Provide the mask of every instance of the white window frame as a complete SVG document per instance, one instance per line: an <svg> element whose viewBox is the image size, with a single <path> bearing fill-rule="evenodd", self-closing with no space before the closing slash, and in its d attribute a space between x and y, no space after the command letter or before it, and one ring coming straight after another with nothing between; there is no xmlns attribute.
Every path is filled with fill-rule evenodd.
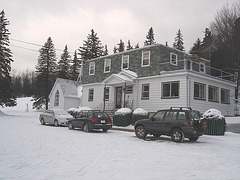
<svg viewBox="0 0 240 180"><path fill-rule="evenodd" d="M122 62L121 69L129 69L129 55L123 55L122 58ZM124 68L124 64L127 64L127 67ZM125 61L127 62L124 62Z"/></svg>
<svg viewBox="0 0 240 180"><path fill-rule="evenodd" d="M178 55L174 53L171 52L170 55L170 64L177 66L178 64ZM176 61L175 59L176 62L174 64L173 59L173 55L176 56Z"/></svg>
<svg viewBox="0 0 240 180"><path fill-rule="evenodd" d="M141 66L143 67L150 66L150 51L143 51L142 54L142 60L141 63L142 61ZM148 61L149 62L145 65L144 66L144 61ZM145 56L146 53L147 56Z"/></svg>
<svg viewBox="0 0 240 180"><path fill-rule="evenodd" d="M141 99L144 100L149 100L150 94L150 84L148 83L146 84L142 84L142 92ZM148 85L148 91L145 91L145 87L144 89L145 85L147 87ZM148 96L145 96L146 93L148 93Z"/></svg>
<svg viewBox="0 0 240 180"><path fill-rule="evenodd" d="M95 73L95 62L89 62L89 75L94 75Z"/></svg>
<svg viewBox="0 0 240 180"><path fill-rule="evenodd" d="M163 99L172 98L179 98L180 94L179 90L180 92L180 82L178 81L174 81L172 82L163 82L162 85L162 97ZM164 86L165 85L169 85L169 96L165 96L164 93L165 95ZM178 84L178 91L176 95L173 94L174 90L173 92L173 84Z"/></svg>
<svg viewBox="0 0 240 180"><path fill-rule="evenodd" d="M214 86L209 85L208 88L208 101L215 102L219 102L219 88ZM212 92L212 93L209 92L213 91ZM212 97L209 96L213 95L212 96Z"/></svg>
<svg viewBox="0 0 240 180"><path fill-rule="evenodd" d="M204 63L200 62L199 65L199 72L205 73L206 72L206 68Z"/></svg>
<svg viewBox="0 0 240 180"><path fill-rule="evenodd" d="M221 103L224 104L230 104L230 90L222 88L221 89Z"/></svg>
<svg viewBox="0 0 240 180"><path fill-rule="evenodd" d="M104 62L104 73L109 73L111 70L111 59L105 59ZM107 69L108 67L108 71Z"/></svg>

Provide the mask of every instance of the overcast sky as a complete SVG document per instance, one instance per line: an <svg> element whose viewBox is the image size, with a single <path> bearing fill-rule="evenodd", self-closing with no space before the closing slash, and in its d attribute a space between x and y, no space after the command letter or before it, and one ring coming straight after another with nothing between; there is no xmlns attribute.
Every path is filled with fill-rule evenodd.
<svg viewBox="0 0 240 180"><path fill-rule="evenodd" d="M197 38L203 39L204 35L204 29L208 27L216 14L227 2L230 4L238 0L0 0L0 7L5 10L5 14L10 23L8 27L11 34L10 37L11 49L13 53L13 59L12 68L16 71L35 70L39 53L38 51L50 36L51 37L56 49L63 50L67 44L69 52L73 52L81 46L92 28L96 32L103 45L108 45L109 54L113 54L113 47L122 39L126 46L129 39L134 47L138 42L141 48L150 27L153 27L156 43L165 44L167 40L169 46L172 46L177 30L181 28L183 36L185 49L188 52ZM60 59L61 51L56 51L58 60ZM16 41L17 40L37 44L33 45Z"/></svg>

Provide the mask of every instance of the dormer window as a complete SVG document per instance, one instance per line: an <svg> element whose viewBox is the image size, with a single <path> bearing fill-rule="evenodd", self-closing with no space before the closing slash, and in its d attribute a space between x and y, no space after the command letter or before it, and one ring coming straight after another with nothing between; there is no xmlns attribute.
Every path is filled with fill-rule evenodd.
<svg viewBox="0 0 240 180"><path fill-rule="evenodd" d="M126 55L122 56L122 69L128 69L129 67L129 55Z"/></svg>
<svg viewBox="0 0 240 180"><path fill-rule="evenodd" d="M105 59L104 64L104 73L106 73L110 72L111 64L111 59Z"/></svg>
<svg viewBox="0 0 240 180"><path fill-rule="evenodd" d="M203 63L199 63L199 71L203 73L205 73L205 64Z"/></svg>
<svg viewBox="0 0 240 180"><path fill-rule="evenodd" d="M94 75L95 73L95 62L90 62L89 65L89 75Z"/></svg>
<svg viewBox="0 0 240 180"><path fill-rule="evenodd" d="M144 51L146 52L142 52L142 65L141 63L142 67L149 66L150 66L150 51Z"/></svg>
<svg viewBox="0 0 240 180"><path fill-rule="evenodd" d="M174 53L170 53L170 63L173 65L177 66L178 60L178 55Z"/></svg>

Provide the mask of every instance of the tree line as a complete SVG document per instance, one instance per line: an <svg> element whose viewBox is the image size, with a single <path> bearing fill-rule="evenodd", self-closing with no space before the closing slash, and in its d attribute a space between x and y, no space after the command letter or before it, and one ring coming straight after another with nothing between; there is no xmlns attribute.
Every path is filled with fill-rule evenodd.
<svg viewBox="0 0 240 180"><path fill-rule="evenodd" d="M0 59L1 64L0 79L1 86L0 91L0 105L7 105L11 106L16 104L14 97L25 96L34 96L34 108L39 109L44 107L48 108L48 96L57 77L68 79L77 80L81 66L85 61L102 56L108 55L108 50L107 45L103 46L101 41L96 32L92 29L86 40L84 40L82 45L74 53L73 57L70 56L67 45L64 48L59 61L57 61L54 44L50 36L39 51L39 54L35 72L25 72L13 77L10 76L12 58L12 54L9 48L9 33L6 27L9 23L5 17L6 16L3 10L0 15L1 34L0 41ZM204 32L204 36L203 40L197 39L190 51L190 53L210 60L212 66L221 69L238 74L238 79L239 81L240 61L239 59L240 55L240 17L240 2L236 3L233 3L232 6L226 5L219 11L218 11L214 21L210 24L210 28L206 28ZM139 48L139 43L134 46L130 45L132 41L128 40L126 48L123 41L120 39L119 43L113 48L113 53L117 53L134 49ZM172 47L185 52L183 36L180 28L176 34ZM152 26L147 33L143 46L147 46L156 44L154 31Z"/></svg>

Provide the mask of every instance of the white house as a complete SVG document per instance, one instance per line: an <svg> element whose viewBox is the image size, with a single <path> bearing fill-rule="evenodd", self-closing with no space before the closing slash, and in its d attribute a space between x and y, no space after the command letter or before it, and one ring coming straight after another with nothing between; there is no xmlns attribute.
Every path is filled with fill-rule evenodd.
<svg viewBox="0 0 240 180"><path fill-rule="evenodd" d="M82 101L82 105L90 107L94 109L113 110L123 107L129 107L133 109L142 108L151 113L155 112L159 109L174 107L189 107L204 112L211 108L219 109L223 115L232 116L236 113L234 111L235 105L235 90L236 84L234 75L226 72L215 69L210 66L210 61L202 58L193 60L190 55L170 47L158 44L101 57L84 62L81 78L81 85L83 89Z"/></svg>
<svg viewBox="0 0 240 180"><path fill-rule="evenodd" d="M81 105L82 93L82 87L79 82L76 81L59 78L57 78L51 91L49 95L50 103L50 109L61 109L68 110L68 109L73 107L76 108L76 107Z"/></svg>

